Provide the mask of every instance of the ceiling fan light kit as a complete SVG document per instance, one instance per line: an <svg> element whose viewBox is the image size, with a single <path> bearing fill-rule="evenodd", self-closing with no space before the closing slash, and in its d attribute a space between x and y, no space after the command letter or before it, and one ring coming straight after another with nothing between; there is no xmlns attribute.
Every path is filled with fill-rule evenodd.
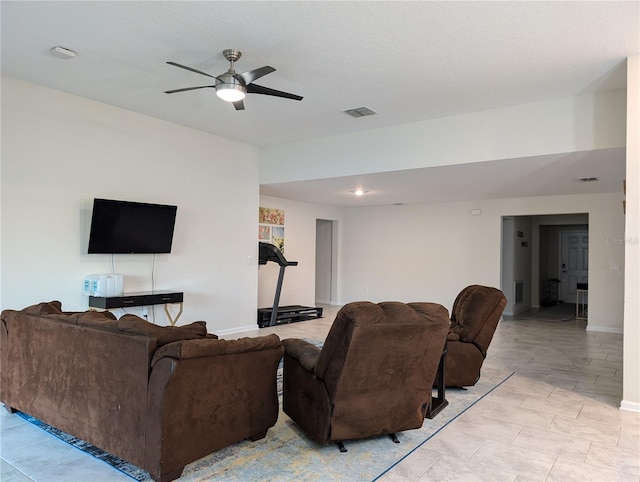
<svg viewBox="0 0 640 482"><path fill-rule="evenodd" d="M277 70L271 66L266 66L239 74L235 72L235 63L242 55L240 51L235 49L227 49L223 51L224 58L230 62L230 66L226 73L215 76L209 74L190 67L173 62L167 62L167 64L209 77L215 79L215 85L210 85L182 88L165 91L165 93L170 94L192 90L207 88L215 88L218 97L227 102L233 103L236 110L244 110L244 105L243 100L247 93L267 95L301 101L303 97L254 84L253 81Z"/></svg>
<svg viewBox="0 0 640 482"><path fill-rule="evenodd" d="M246 87L230 74L223 74L217 78L215 87L217 96L227 102L236 102L244 99L246 95Z"/></svg>

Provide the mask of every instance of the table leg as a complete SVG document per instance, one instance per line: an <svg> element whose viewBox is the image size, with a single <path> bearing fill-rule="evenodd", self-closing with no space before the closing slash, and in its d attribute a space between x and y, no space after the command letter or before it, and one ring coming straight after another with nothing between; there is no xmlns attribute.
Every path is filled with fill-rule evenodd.
<svg viewBox="0 0 640 482"><path fill-rule="evenodd" d="M165 312L171 324L171 326L175 326L176 323L180 317L183 311L183 303L179 301L179 311L175 317L172 317L171 313L170 313L168 308L168 304L164 305Z"/></svg>

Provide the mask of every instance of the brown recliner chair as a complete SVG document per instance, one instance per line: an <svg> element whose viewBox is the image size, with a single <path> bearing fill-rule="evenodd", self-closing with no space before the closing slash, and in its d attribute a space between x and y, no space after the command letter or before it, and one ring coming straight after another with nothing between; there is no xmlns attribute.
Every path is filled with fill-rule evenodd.
<svg viewBox="0 0 640 482"><path fill-rule="evenodd" d="M388 434L396 441L395 432L421 427L431 399L432 387L449 328L448 311L443 306L433 303L413 303L387 302L376 304L369 302L354 302L346 305L339 311L322 348L300 339L284 339L283 411L312 439L324 445L336 442L342 451L346 451L341 441Z"/></svg>
<svg viewBox="0 0 640 482"><path fill-rule="evenodd" d="M490 287L478 285L470 285L460 292L454 303L451 315L451 325L447 339L447 350L445 366L445 385L451 387L462 387L475 385L480 376L480 370L487 353L488 348L506 304L506 298L500 290Z"/></svg>

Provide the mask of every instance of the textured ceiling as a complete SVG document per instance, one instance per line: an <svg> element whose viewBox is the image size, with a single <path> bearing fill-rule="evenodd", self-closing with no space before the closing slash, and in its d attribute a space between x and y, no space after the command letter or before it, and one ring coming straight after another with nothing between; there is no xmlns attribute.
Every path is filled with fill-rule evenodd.
<svg viewBox="0 0 640 482"><path fill-rule="evenodd" d="M640 52L639 29L640 1L455 2L281 1L207 1L43 2L1 1L1 74L21 79L258 146L269 145L561 97L625 86L624 58ZM213 88L168 95L163 90L209 84L212 79L165 64L171 60L218 76L228 68L221 51L232 47L244 52L235 69L240 73L269 64L278 70L256 81L261 85L305 96L302 102L250 94L245 101L246 111L237 111L216 97ZM368 177L375 186L405 184L404 193L413 203L425 198L424 189L409 192L410 179L420 175L426 183L435 173L404 171L382 181L382 175ZM307 201L314 188L293 185L274 185L269 193ZM501 173L499 163L483 163L473 180L494 178ZM78 56L68 61L51 56L48 49L57 45L78 51ZM379 114L354 120L341 111L364 105ZM323 182L324 191L337 188L344 178ZM411 202L387 192L385 202ZM576 168L588 157L577 160L557 159ZM437 175L463 174L457 182L469 175L468 166L464 172L446 171ZM492 197L509 194L506 182ZM530 195L549 191L541 187ZM618 166L625 165L618 152ZM513 178L519 176L512 163Z"/></svg>
<svg viewBox="0 0 640 482"><path fill-rule="evenodd" d="M623 65L626 56L638 53L638 2L358 2L243 2L184 1L66 2L1 1L2 74L11 76L259 146L505 106L573 95L596 89L623 87L625 82ZM245 101L246 110L238 112L215 96L213 88L168 95L163 90L209 84L212 79L167 65L165 61L175 61L218 76L229 67L221 52L228 47L243 51L236 71L243 72L269 64L278 69L256 83L305 96L302 102L251 94ZM79 52L75 59L60 60L47 52L56 44ZM379 114L354 120L341 111L365 105Z"/></svg>

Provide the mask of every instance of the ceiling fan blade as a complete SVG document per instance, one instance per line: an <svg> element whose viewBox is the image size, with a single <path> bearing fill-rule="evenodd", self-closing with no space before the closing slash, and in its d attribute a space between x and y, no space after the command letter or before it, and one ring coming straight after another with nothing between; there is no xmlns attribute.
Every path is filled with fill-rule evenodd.
<svg viewBox="0 0 640 482"><path fill-rule="evenodd" d="M210 85L208 86L201 86L185 88L175 89L167 91L163 93L169 94L187 91L199 89L208 88L215 88L215 85Z"/></svg>
<svg viewBox="0 0 640 482"><path fill-rule="evenodd" d="M276 69L270 66L263 66L263 67L242 73L236 75L236 77L241 77L244 81L246 86L255 80L275 71Z"/></svg>
<svg viewBox="0 0 640 482"><path fill-rule="evenodd" d="M246 88L247 88L247 93L252 93L259 94L268 95L301 101L304 97L293 94L280 91L262 86L254 84L248 84Z"/></svg>
<svg viewBox="0 0 640 482"><path fill-rule="evenodd" d="M206 73L190 67L179 64L174 62L168 61L167 64L187 70L196 73L213 78L217 78L216 77Z"/></svg>
<svg viewBox="0 0 640 482"><path fill-rule="evenodd" d="M239 100L241 101L234 102L233 104L235 108L235 110L245 110L243 100Z"/></svg>

